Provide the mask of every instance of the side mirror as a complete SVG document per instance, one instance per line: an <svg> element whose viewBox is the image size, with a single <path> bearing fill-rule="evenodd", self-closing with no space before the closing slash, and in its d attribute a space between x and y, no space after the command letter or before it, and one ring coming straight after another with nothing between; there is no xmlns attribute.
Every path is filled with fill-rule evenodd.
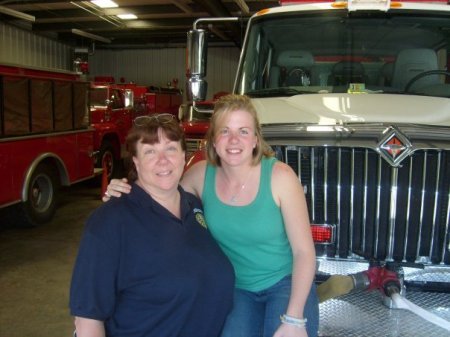
<svg viewBox="0 0 450 337"><path fill-rule="evenodd" d="M196 29L190 30L187 34L187 72L188 76L198 76L202 78L206 76L207 50L207 38L206 31L202 29Z"/></svg>
<svg viewBox="0 0 450 337"><path fill-rule="evenodd" d="M132 108L134 105L134 92L131 90L127 90L129 89L125 90L124 97L125 103L124 101L125 108Z"/></svg>
<svg viewBox="0 0 450 337"><path fill-rule="evenodd" d="M188 97L194 101L198 101L205 100L206 96L207 84L204 78L206 75L207 53L207 40L206 31L202 29L195 29L189 31L187 35L187 65L186 74L188 78Z"/></svg>
<svg viewBox="0 0 450 337"><path fill-rule="evenodd" d="M190 77L188 81L189 89L191 97L193 101L203 101L206 99L207 87L207 82L203 79L196 77Z"/></svg>

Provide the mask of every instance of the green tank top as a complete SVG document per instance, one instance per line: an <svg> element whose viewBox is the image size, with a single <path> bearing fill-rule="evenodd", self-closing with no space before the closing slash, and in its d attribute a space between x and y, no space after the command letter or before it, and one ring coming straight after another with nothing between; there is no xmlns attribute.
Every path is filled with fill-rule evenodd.
<svg viewBox="0 0 450 337"><path fill-rule="evenodd" d="M259 190L253 202L244 206L233 206L225 204L217 197L215 184L216 172L216 167L207 164L202 198L206 222L211 233L234 266L236 277L236 287L242 289L250 291L261 291L273 285L286 276L292 273L292 251L286 234L281 210L274 201L271 188L271 178L273 166L276 161L276 158L263 158L261 165L261 176Z"/></svg>

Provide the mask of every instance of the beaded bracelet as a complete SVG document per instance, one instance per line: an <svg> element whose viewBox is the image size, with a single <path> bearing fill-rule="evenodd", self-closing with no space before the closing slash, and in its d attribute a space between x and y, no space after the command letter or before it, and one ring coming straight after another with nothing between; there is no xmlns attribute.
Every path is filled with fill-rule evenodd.
<svg viewBox="0 0 450 337"><path fill-rule="evenodd" d="M280 317L281 322L289 325L293 325L300 328L304 328L306 324L307 320L305 317L305 319L301 319L286 315L286 314L282 315Z"/></svg>

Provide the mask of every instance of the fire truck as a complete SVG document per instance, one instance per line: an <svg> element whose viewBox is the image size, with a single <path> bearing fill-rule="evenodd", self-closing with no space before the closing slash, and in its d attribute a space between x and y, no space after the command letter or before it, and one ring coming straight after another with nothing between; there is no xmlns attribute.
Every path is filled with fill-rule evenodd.
<svg viewBox="0 0 450 337"><path fill-rule="evenodd" d="M7 208L4 213L7 220L2 216L2 225L11 220L17 224L36 226L51 220L57 207L58 186L68 186L77 182L91 178L97 173L94 169L94 130L90 127L88 97L89 83L81 80L78 74L72 73L30 68L0 63L0 175L2 179L2 187L0 191L0 208Z"/></svg>
<svg viewBox="0 0 450 337"><path fill-rule="evenodd" d="M329 336L448 336L449 329L434 325L419 318L404 320L406 314L389 311L399 305L391 301L391 285L399 292L408 289L407 296L414 302L450 320L450 18L450 6L447 1L400 1L378 0L318 1L280 1L281 6L262 10L251 17L248 23L232 92L249 96L257 109L265 138L272 147L278 159L290 165L298 175L306 196L317 257L316 281L325 283L333 276L352 276L352 288L378 289L377 293L349 293L321 304L321 335ZM188 58L187 71L193 106L206 98L206 82L207 26L220 24L220 19L198 19L188 34ZM200 136L186 129L192 147L202 144ZM378 293L388 308L379 307ZM238 21L238 18L224 18L224 21Z"/></svg>
<svg viewBox="0 0 450 337"><path fill-rule="evenodd" d="M125 138L132 125L133 120L138 116L159 113L170 113L176 116L178 115L178 109L182 102L182 94L180 90L176 88L163 88L159 87L138 85L134 83L115 83L114 77L105 76L101 77L96 77L91 84L90 93L90 109L92 126L95 130L94 143L94 149L99 152L96 163L96 167L106 169L108 178L120 176L120 161L124 153Z"/></svg>

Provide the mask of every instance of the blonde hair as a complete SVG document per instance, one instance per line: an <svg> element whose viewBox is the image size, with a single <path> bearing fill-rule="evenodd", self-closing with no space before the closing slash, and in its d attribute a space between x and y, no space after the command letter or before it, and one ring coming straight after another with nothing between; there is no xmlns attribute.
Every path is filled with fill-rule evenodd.
<svg viewBox="0 0 450 337"><path fill-rule="evenodd" d="M234 94L230 94L225 96L220 97L215 104L214 108L214 112L210 121L210 125L206 135L206 151L207 161L212 165L217 166L221 166L221 161L214 147L214 139L216 135L219 122L228 114L237 110L243 110L247 112L251 115L253 121L257 142L252 154L253 158L252 163L254 165L258 164L261 160L263 156L270 157L274 155L274 153L270 147L265 141L262 136L261 125L260 125L256 110L248 96Z"/></svg>

